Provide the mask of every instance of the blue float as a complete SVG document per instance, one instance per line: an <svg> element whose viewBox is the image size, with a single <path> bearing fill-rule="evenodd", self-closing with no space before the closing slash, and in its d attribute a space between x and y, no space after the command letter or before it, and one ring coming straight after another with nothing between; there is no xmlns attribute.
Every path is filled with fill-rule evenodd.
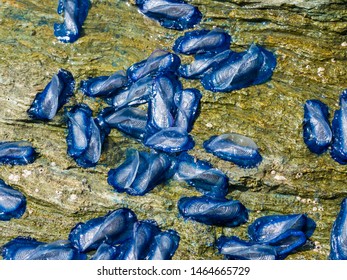
<svg viewBox="0 0 347 280"><path fill-rule="evenodd" d="M5 221L7 221L13 218L20 218L24 213L26 209L26 199L24 195L19 191L14 189L10 186L6 184L3 180L0 179L0 220Z"/></svg>
<svg viewBox="0 0 347 280"><path fill-rule="evenodd" d="M335 220L331 231L330 240L330 250L329 259L334 260L347 260L347 235L346 237L347 229L347 199L345 198L344 198L341 203L339 212Z"/></svg>
<svg viewBox="0 0 347 280"><path fill-rule="evenodd" d="M26 165L31 163L34 162L38 154L33 147L31 143L27 141L8 141L4 142L0 142L0 165L2 164L13 165Z"/></svg>

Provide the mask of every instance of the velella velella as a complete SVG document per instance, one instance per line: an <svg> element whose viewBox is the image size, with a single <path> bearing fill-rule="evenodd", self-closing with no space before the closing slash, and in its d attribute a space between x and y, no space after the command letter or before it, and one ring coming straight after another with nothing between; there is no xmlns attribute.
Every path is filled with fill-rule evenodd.
<svg viewBox="0 0 347 280"><path fill-rule="evenodd" d="M168 230L159 233L155 236L150 246L149 251L146 257L147 260L171 260L171 259L175 253L179 245L180 239L179 235L178 234L175 230Z"/></svg>
<svg viewBox="0 0 347 280"><path fill-rule="evenodd" d="M230 227L234 227L238 226L247 222L248 218L248 211L245 207L240 201L236 200L229 200L225 198L215 198L204 196L200 197L185 197L181 198L178 202L178 206L179 212L183 218L192 220L209 225L221 226Z"/></svg>
<svg viewBox="0 0 347 280"><path fill-rule="evenodd" d="M0 165L2 164L15 165L24 165L32 163L36 158L38 154L37 153L30 142L26 141L8 141L4 142L0 142Z"/></svg>
<svg viewBox="0 0 347 280"><path fill-rule="evenodd" d="M110 245L106 243L102 243L97 249L96 251L91 258L91 260L115 260L119 253L119 247L121 246L116 246Z"/></svg>
<svg viewBox="0 0 347 280"><path fill-rule="evenodd" d="M103 97L103 98L107 97L113 93L127 84L128 80L126 74L122 69L109 76L101 76L81 81L80 86L81 91L86 95L90 97Z"/></svg>
<svg viewBox="0 0 347 280"><path fill-rule="evenodd" d="M81 36L82 26L88 14L90 6L90 0L59 0L57 12L60 14L64 14L64 23L54 23L54 34L59 41L66 43L73 43Z"/></svg>
<svg viewBox="0 0 347 280"><path fill-rule="evenodd" d="M159 22L161 26L171 29L181 30L188 29L193 27L201 21L202 15L198 8L191 5L182 0L136 0L136 4L139 8L142 13L150 18L155 20Z"/></svg>
<svg viewBox="0 0 347 280"><path fill-rule="evenodd" d="M276 249L270 245L256 243L249 241L245 241L235 236L228 237L222 236L217 239L216 246L220 254L224 255L226 259L235 260L274 260L278 259Z"/></svg>
<svg viewBox="0 0 347 280"><path fill-rule="evenodd" d="M227 33L223 31L218 29L208 30L202 29L204 30L196 30L187 32L176 40L173 46L174 52L188 55L200 53L212 52L216 53L221 52L230 48L231 36Z"/></svg>
<svg viewBox="0 0 347 280"><path fill-rule="evenodd" d="M254 141L250 138L236 133L229 133L217 136L213 136L208 140L203 143L203 145L206 151L224 160L230 161L241 167L246 168L253 168L259 165L262 160L262 156L260 154L257 146Z"/></svg>
<svg viewBox="0 0 347 280"><path fill-rule="evenodd" d="M86 255L79 252L77 249L73 247L70 241L66 240L61 240L50 243L46 243L38 241L32 238L18 237L5 244L2 248L2 255L3 259L8 260L82 260L86 259Z"/></svg>
<svg viewBox="0 0 347 280"><path fill-rule="evenodd" d="M332 140L332 132L329 124L328 117L328 107L322 102L318 100L307 100L304 106L303 136L305 144L306 144L310 151L315 153L320 154L326 151L330 145Z"/></svg>
<svg viewBox="0 0 347 280"><path fill-rule="evenodd" d="M53 75L52 80L48 83L43 91L36 94L35 98L27 112L30 118L39 120L48 121L53 119L58 111L63 105L67 103L70 97L73 96L75 85L75 81L72 75L68 70L60 69L57 74Z"/></svg>
<svg viewBox="0 0 347 280"><path fill-rule="evenodd" d="M121 208L110 212L104 216L95 218L83 223L79 223L71 230L68 238L75 247L82 253L97 249L103 242L113 245L122 243L131 237L132 229L134 224L137 220L135 213L131 210L127 208Z"/></svg>
<svg viewBox="0 0 347 280"><path fill-rule="evenodd" d="M24 213L26 209L26 199L24 195L19 191L14 189L10 186L6 184L3 180L0 179L0 220L5 221L7 221L13 218L20 218Z"/></svg>
<svg viewBox="0 0 347 280"><path fill-rule="evenodd" d="M125 192L131 195L144 195L158 185L164 182L167 178L166 173L171 169L171 159L166 155L162 153L161 154L155 153L148 153L135 150L129 150L125 161L115 169L111 169L108 173L108 177L107 181L109 185L113 186L117 192Z"/></svg>
<svg viewBox="0 0 347 280"><path fill-rule="evenodd" d="M232 56L210 72L205 75L201 80L202 84L205 89L216 92L228 92L246 87L263 83L270 79L276 66L276 58L272 53L259 46L252 44L249 49L245 52Z"/></svg>
<svg viewBox="0 0 347 280"><path fill-rule="evenodd" d="M196 159L186 153L182 153L178 158L178 162L176 165L176 171L173 177L176 180L184 180L190 185L194 187L205 195L208 196L223 198L228 192L228 177L221 171L217 169L212 167L208 162Z"/></svg>
<svg viewBox="0 0 347 280"><path fill-rule="evenodd" d="M347 200L345 197L341 203L339 212L335 220L331 231L330 238L330 250L329 259L334 260L347 260Z"/></svg>

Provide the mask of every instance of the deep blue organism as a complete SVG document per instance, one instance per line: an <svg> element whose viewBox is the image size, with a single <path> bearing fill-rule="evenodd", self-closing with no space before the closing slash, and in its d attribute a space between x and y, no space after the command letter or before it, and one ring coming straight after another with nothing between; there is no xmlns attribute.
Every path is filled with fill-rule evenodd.
<svg viewBox="0 0 347 280"><path fill-rule="evenodd" d="M117 109L113 107L107 107L102 110L97 117L101 126L108 126L111 128L115 128L127 135L134 138L141 141L144 137L146 132L147 118L148 120L146 111L138 108L132 107L126 107L121 109Z"/></svg>
<svg viewBox="0 0 347 280"><path fill-rule="evenodd" d="M115 260L117 257L119 253L119 247L121 246L116 246L110 245L106 243L102 243L97 249L93 256L92 255L91 260Z"/></svg>
<svg viewBox="0 0 347 280"><path fill-rule="evenodd" d="M158 185L162 183L167 179L166 172L169 172L171 167L171 161L170 157L164 154L150 153L142 152L135 150L129 150L125 161L115 169L111 169L108 173L108 183L118 192L125 192L131 195L144 195Z"/></svg>
<svg viewBox="0 0 347 280"><path fill-rule="evenodd" d="M70 97L73 96L75 86L75 82L73 76L68 70L60 69L57 74L55 74L42 92L37 93L35 98L27 112L30 118L39 120L48 121L53 119L58 111L63 105L67 103Z"/></svg>
<svg viewBox="0 0 347 280"><path fill-rule="evenodd" d="M206 151L224 160L230 161L243 168L253 168L259 165L262 159L257 146L253 140L245 136L239 134L233 133L224 134L217 136L212 136L209 140L205 141L203 145Z"/></svg>
<svg viewBox="0 0 347 280"><path fill-rule="evenodd" d="M137 219L135 213L131 210L127 208L121 208L108 213L104 216L95 218L83 223L78 223L71 231L69 235L69 239L74 246L82 253L97 249L104 242L111 245L121 244L131 237L133 226Z"/></svg>
<svg viewBox="0 0 347 280"><path fill-rule="evenodd" d="M174 98L174 102L176 106L176 114L174 124L174 126L182 128L188 132L192 130L194 122L198 114L199 110L199 106L202 96L199 90L194 88L189 88L175 93Z"/></svg>
<svg viewBox="0 0 347 280"><path fill-rule="evenodd" d="M277 252L273 246L269 245L256 243L248 241L241 240L241 239L235 236L228 237L222 236L217 240L216 245L219 253L224 255L226 259L235 260L274 260L278 259Z"/></svg>
<svg viewBox="0 0 347 280"><path fill-rule="evenodd" d="M168 73L175 73L179 67L181 62L180 58L175 54L162 50L157 50L152 52L150 56L146 59L142 61L138 62L134 64L128 68L127 73L129 80L135 82L144 77L149 76L155 76L159 74Z"/></svg>
<svg viewBox="0 0 347 280"><path fill-rule="evenodd" d="M0 165L2 164L15 165L26 165L32 163L36 158L38 154L37 153L30 142L24 141L10 141L6 142L0 142Z"/></svg>
<svg viewBox="0 0 347 280"><path fill-rule="evenodd" d="M35 239L22 237L18 237L3 245L2 255L3 259L8 260L86 260L86 255L80 252L75 248L72 245L69 240L61 240L50 243L46 243L40 242Z"/></svg>
<svg viewBox="0 0 347 280"><path fill-rule="evenodd" d="M169 230L158 233L155 237L152 242L148 253L146 257L147 260L171 260L171 259L175 253L179 245L180 239L180 238L177 232L173 230Z"/></svg>
<svg viewBox="0 0 347 280"><path fill-rule="evenodd" d="M263 83L270 79L276 66L276 58L272 53L257 45L254 44L250 46L249 50L238 55L233 55L228 59L222 63L212 71L206 74L201 81L205 89L216 92L228 92L246 87Z"/></svg>
<svg viewBox="0 0 347 280"><path fill-rule="evenodd" d="M328 107L322 102L318 100L309 100L305 102L304 109L303 134L304 141L310 151L315 153L320 154L326 151L330 145L332 140L332 132L330 127L328 118L329 116Z"/></svg>
<svg viewBox="0 0 347 280"><path fill-rule="evenodd" d="M192 220L209 225L232 227L238 226L247 222L248 218L248 212L244 205L240 201L236 200L231 200L220 198L213 198L205 196L200 197L185 197L181 198L178 202L178 206L179 212L183 218Z"/></svg>
<svg viewBox="0 0 347 280"><path fill-rule="evenodd" d="M176 40L173 47L174 52L188 55L200 53L216 53L224 51L229 50L231 41L231 36L225 32L218 29L212 30L196 30L187 32Z"/></svg>
<svg viewBox="0 0 347 280"><path fill-rule="evenodd" d="M331 231L330 242L330 252L329 259L334 260L347 260L347 199L345 198L344 197L340 206L340 210L335 220Z"/></svg>
<svg viewBox="0 0 347 280"><path fill-rule="evenodd" d="M155 20L159 22L161 26L171 29L182 30L188 29L193 27L201 21L202 15L198 8L186 3L185 1L179 0L136 0L136 3L142 13L150 18Z"/></svg>
<svg viewBox="0 0 347 280"><path fill-rule="evenodd" d="M127 77L124 71L118 71L110 76L101 76L81 81L80 88L83 93L88 96L93 97L100 97L105 98L109 96L118 90L126 85L128 81Z"/></svg>
<svg viewBox="0 0 347 280"><path fill-rule="evenodd" d="M217 169L212 167L209 163L205 161L199 160L191 156L186 153L182 153L178 158L178 164L177 162L176 172L173 178L176 180L184 180L190 185L194 187L205 195L218 198L223 198L228 192L228 177L221 171Z"/></svg>
<svg viewBox="0 0 347 280"><path fill-rule="evenodd" d="M54 34L58 40L64 43L72 43L76 41L81 35L82 27L85 20L88 14L90 6L90 0L59 0L57 12L60 14L64 13L64 23L54 23Z"/></svg>
<svg viewBox="0 0 347 280"><path fill-rule="evenodd" d="M24 195L19 191L12 188L11 186L7 185L4 181L0 179L0 220L5 221L9 220L13 218L20 218L24 213L26 209L26 199Z"/></svg>

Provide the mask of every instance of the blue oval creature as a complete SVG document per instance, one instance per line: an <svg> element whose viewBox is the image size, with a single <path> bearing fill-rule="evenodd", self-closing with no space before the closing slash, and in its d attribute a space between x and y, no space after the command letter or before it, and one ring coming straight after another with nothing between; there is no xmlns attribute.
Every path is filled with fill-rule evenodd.
<svg viewBox="0 0 347 280"><path fill-rule="evenodd" d="M341 203L339 212L334 223L331 231L330 242L330 250L329 259L334 260L347 260L347 198L344 198Z"/></svg>
<svg viewBox="0 0 347 280"><path fill-rule="evenodd" d="M200 91L194 88L189 88L175 93L174 98L174 102L176 106L176 114L174 124L174 126L182 128L188 132L192 131L194 121L197 117L199 110L200 101L202 97Z"/></svg>
<svg viewBox="0 0 347 280"><path fill-rule="evenodd" d="M260 154L257 146L252 139L242 135L234 133L227 134L223 134L218 136L213 136L208 140L203 143L203 145L206 151L224 160L230 161L243 168L253 168L258 166L262 160L262 156Z"/></svg>
<svg viewBox="0 0 347 280"><path fill-rule="evenodd" d="M176 180L184 180L190 185L194 187L205 195L218 198L224 198L228 192L228 177L221 171L217 169L212 167L209 163L205 161L199 160L191 156L186 153L182 153L178 158L178 164L177 162L176 172L173 178Z"/></svg>
<svg viewBox="0 0 347 280"><path fill-rule="evenodd" d="M250 86L264 83L270 79L276 66L276 58L272 53L257 45L253 44L246 52L231 56L230 58L222 63L212 71L204 76L201 81L205 89L215 92L228 92Z"/></svg>
<svg viewBox="0 0 347 280"><path fill-rule="evenodd" d="M198 8L186 3L185 1L179 0L136 0L136 3L142 13L150 18L159 22L161 26L171 29L179 30L183 30L187 29L192 28L201 21L202 15Z"/></svg>
<svg viewBox="0 0 347 280"><path fill-rule="evenodd" d="M37 93L35 98L27 112L30 118L39 120L48 121L52 120L55 116L60 108L67 103L70 97L73 96L75 84L74 78L70 72L64 69L60 69L57 74L55 74L42 92Z"/></svg>
<svg viewBox="0 0 347 280"><path fill-rule="evenodd" d="M18 237L3 245L2 250L2 256L4 260L86 260L86 255L81 253L75 248L72 245L69 241L65 240L60 240L55 242L49 243L44 243L31 238Z"/></svg>
<svg viewBox="0 0 347 280"><path fill-rule="evenodd" d="M79 223L71 230L68 238L71 242L80 252L84 253L98 248L104 242L111 245L121 244L131 237L132 229L134 224L137 220L135 213L131 210L127 208L121 208L110 212L104 216L95 218L83 223Z"/></svg>
<svg viewBox="0 0 347 280"><path fill-rule="evenodd" d="M3 180L0 179L0 220L5 221L7 221L13 218L20 218L24 213L26 209L26 199L24 195L19 191L14 189L10 186L6 184Z"/></svg>
<svg viewBox="0 0 347 280"><path fill-rule="evenodd" d="M247 222L248 218L248 212L244 205L240 201L236 200L229 200L225 198L213 198L205 196L200 197L185 197L181 198L178 202L178 206L179 212L183 218L192 220L209 225L221 226L230 227L234 227L238 226Z"/></svg>
<svg viewBox="0 0 347 280"><path fill-rule="evenodd" d="M0 142L0 165L2 164L15 165L26 165L31 163L34 162L38 154L37 153L30 142L26 141L9 141L5 142Z"/></svg>
<svg viewBox="0 0 347 280"><path fill-rule="evenodd" d="M146 257L147 260L171 260L176 251L179 246L180 238L177 232L173 230L166 230L168 231L161 232L157 234L152 242L148 253Z"/></svg>
<svg viewBox="0 0 347 280"><path fill-rule="evenodd" d="M332 122L332 134L331 155L334 160L340 164L344 165L347 164L347 129L346 131L347 123L346 124L347 116L347 89L341 93L340 98L340 109L336 110Z"/></svg>
<svg viewBox="0 0 347 280"><path fill-rule="evenodd" d="M146 133L147 117L147 112L138 108L130 107L126 107L122 109L117 109L113 107L107 107L102 110L97 117L101 126L107 125L111 128L115 128L127 135L134 138L138 140L143 140Z"/></svg>
<svg viewBox="0 0 347 280"><path fill-rule="evenodd" d="M170 171L171 165L171 159L166 154L160 154L141 152L134 150L129 150L125 161L115 169L111 169L108 173L108 184L114 187L117 192L125 192L131 195L141 196L147 193L156 186L164 182L167 178L166 173Z"/></svg>
<svg viewBox="0 0 347 280"><path fill-rule="evenodd" d="M117 72L110 76L101 76L81 81L80 86L81 91L86 95L90 97L100 97L105 98L111 95L121 88L125 86L128 82L126 74L123 70Z"/></svg>
<svg viewBox="0 0 347 280"><path fill-rule="evenodd" d="M81 36L82 26L88 14L90 6L90 0L59 0L57 12L60 14L64 13L64 23L54 23L54 34L58 40L64 43L73 43Z"/></svg>
<svg viewBox="0 0 347 280"><path fill-rule="evenodd" d="M304 141L310 151L317 154L321 154L327 150L331 143L332 139L332 132L329 123L328 116L329 118L328 107L324 103L318 100L309 100L305 102L304 109L303 134Z"/></svg>
<svg viewBox="0 0 347 280"><path fill-rule="evenodd" d="M173 47L174 52L188 55L200 53L218 53L229 49L231 42L231 36L227 33L223 31L218 29L212 30L196 30L187 32L176 40Z"/></svg>
<svg viewBox="0 0 347 280"><path fill-rule="evenodd" d="M235 236L228 237L222 236L217 239L216 245L219 253L224 255L226 259L233 260L274 260L278 259L277 252L273 246L269 245L256 243L248 241L241 240L241 239Z"/></svg>
<svg viewBox="0 0 347 280"><path fill-rule="evenodd" d="M97 249L93 256L92 255L91 260L115 260L119 253L119 247L121 246L116 246L110 245L106 243L102 243Z"/></svg>
<svg viewBox="0 0 347 280"><path fill-rule="evenodd" d="M144 77L151 76L156 76L159 74L171 73L175 73L178 69L180 65L181 61L179 57L175 54L162 50L154 50L148 58L142 61L136 63L129 67L127 71L127 75L130 81L135 82Z"/></svg>
<svg viewBox="0 0 347 280"><path fill-rule="evenodd" d="M179 76L188 79L199 79L203 77L207 73L213 69L219 67L219 65L224 63L228 59L232 56L239 56L239 54L230 50L226 50L219 53L209 53L199 54L195 55L194 60L192 63L180 66L178 70Z"/></svg>

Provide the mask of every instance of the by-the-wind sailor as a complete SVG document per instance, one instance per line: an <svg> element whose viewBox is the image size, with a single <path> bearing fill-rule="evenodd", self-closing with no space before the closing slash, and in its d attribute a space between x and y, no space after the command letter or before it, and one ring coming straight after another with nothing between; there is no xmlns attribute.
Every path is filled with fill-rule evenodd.
<svg viewBox="0 0 347 280"><path fill-rule="evenodd" d="M83 93L88 96L93 97L103 97L103 98L107 97L113 93L127 84L128 80L126 75L124 71L120 70L110 76L101 76L81 81L80 88Z"/></svg>
<svg viewBox="0 0 347 280"><path fill-rule="evenodd" d="M57 12L60 14L64 13L64 23L54 23L54 34L59 41L66 43L73 43L81 36L82 26L88 14L90 6L90 0L59 0Z"/></svg>
<svg viewBox="0 0 347 280"><path fill-rule="evenodd" d="M0 220L6 221L9 220L13 218L20 218L24 213L26 209L26 199L24 195L19 191L14 189L10 186L6 184L3 180L0 179Z"/></svg>
<svg viewBox="0 0 347 280"><path fill-rule="evenodd" d="M157 234L154 238L150 247L148 255L146 257L147 260L171 260L171 259L175 253L179 245L180 239L180 238L177 232L173 230L166 230L168 231L161 232Z"/></svg>
<svg viewBox="0 0 347 280"><path fill-rule="evenodd" d="M125 192L131 195L144 195L155 187L163 182L167 179L166 173L171 169L171 160L168 155L162 154L140 152L136 150L129 150L125 161L121 165L114 169L111 169L108 173L108 183L118 192Z"/></svg>
<svg viewBox="0 0 347 280"><path fill-rule="evenodd" d="M55 74L42 92L37 93L35 98L27 112L30 118L35 119L47 121L52 120L55 116L58 111L62 106L68 102L69 98L73 95L75 84L74 78L70 72L64 69L60 69L57 74Z"/></svg>
<svg viewBox="0 0 347 280"><path fill-rule="evenodd" d="M247 222L248 218L248 212L244 205L240 201L236 200L231 200L220 198L215 198L204 196L200 197L185 197L181 198L178 202L178 208L181 215L186 219L190 219L202 223L209 225L224 226L231 227L235 227Z"/></svg>
<svg viewBox="0 0 347 280"><path fill-rule="evenodd" d="M304 109L303 134L304 141L310 151L315 153L320 154L326 151L330 145L332 138L332 132L329 124L328 115L328 107L322 102L318 100L309 100L305 102Z"/></svg>
<svg viewBox="0 0 347 280"><path fill-rule="evenodd" d="M225 32L216 28L215 30L196 30L187 32L182 36L177 39L174 44L173 49L176 53L186 54L189 55L198 53L215 52L213 53L221 52L230 48L231 36Z"/></svg>
<svg viewBox="0 0 347 280"><path fill-rule="evenodd" d="M50 243L46 243L40 242L35 239L22 237L18 237L3 245L2 255L3 259L8 260L86 260L86 255L81 253L75 248L72 245L69 240L61 240Z"/></svg>
<svg viewBox="0 0 347 280"><path fill-rule="evenodd" d="M24 165L32 163L36 159L37 155L37 154L31 143L26 141L10 141L6 142L0 142L0 165L2 164L17 165Z"/></svg>
<svg viewBox="0 0 347 280"><path fill-rule="evenodd" d="M330 252L329 259L334 260L347 260L347 198L344 198L341 203L340 208L340 210L335 220L331 231L330 242Z"/></svg>
<svg viewBox="0 0 347 280"><path fill-rule="evenodd" d="M102 243L97 249L93 256L92 255L91 260L115 260L119 253L119 247L121 246L116 246L110 245L106 243Z"/></svg>
<svg viewBox="0 0 347 280"><path fill-rule="evenodd" d="M186 153L182 153L179 157L176 169L176 174L172 177L176 180L184 180L190 185L194 187L205 195L215 197L224 198L228 191L228 177L224 173L217 169L212 167L208 162L196 159Z"/></svg>
<svg viewBox="0 0 347 280"><path fill-rule="evenodd" d="M336 110L332 122L332 133L333 135L331 147L331 155L334 160L340 164L347 165L347 89L341 93L340 98L340 109Z"/></svg>
<svg viewBox="0 0 347 280"><path fill-rule="evenodd" d="M159 22L161 26L171 29L181 30L188 29L193 27L201 21L202 15L198 8L191 5L182 0L136 0L136 3L139 8L141 12L150 18L155 20Z"/></svg>
<svg viewBox="0 0 347 280"><path fill-rule="evenodd" d="M226 259L237 260L277 260L277 253L275 248L270 245L256 243L242 240L235 236L228 237L222 236L217 240L216 245L219 253L224 255Z"/></svg>
<svg viewBox="0 0 347 280"><path fill-rule="evenodd" d="M78 223L71 231L69 235L69 239L74 246L81 252L87 252L91 250L96 249L104 242L113 245L122 243L131 237L132 229L134 224L137 220L135 213L131 210L127 208L121 208L110 212L104 216L95 218L83 223Z"/></svg>
<svg viewBox="0 0 347 280"><path fill-rule="evenodd" d="M260 164L262 160L262 156L260 154L257 146L253 140L245 136L239 134L233 133L224 134L217 136L213 136L208 140L203 143L203 145L206 151L224 160L230 161L241 167L246 168L251 168L255 167Z"/></svg>
<svg viewBox="0 0 347 280"><path fill-rule="evenodd" d="M276 66L276 58L272 53L257 45L253 44L247 51L241 54L232 56L217 67L212 71L204 76L201 81L205 89L217 92L228 92L246 87L263 83L270 79Z"/></svg>
<svg viewBox="0 0 347 280"><path fill-rule="evenodd" d="M175 54L162 50L154 50L148 58L142 61L136 63L129 67L127 71L127 75L130 81L135 82L144 77L149 76L155 76L159 74L166 73L175 73L180 65L181 61L179 57Z"/></svg>

